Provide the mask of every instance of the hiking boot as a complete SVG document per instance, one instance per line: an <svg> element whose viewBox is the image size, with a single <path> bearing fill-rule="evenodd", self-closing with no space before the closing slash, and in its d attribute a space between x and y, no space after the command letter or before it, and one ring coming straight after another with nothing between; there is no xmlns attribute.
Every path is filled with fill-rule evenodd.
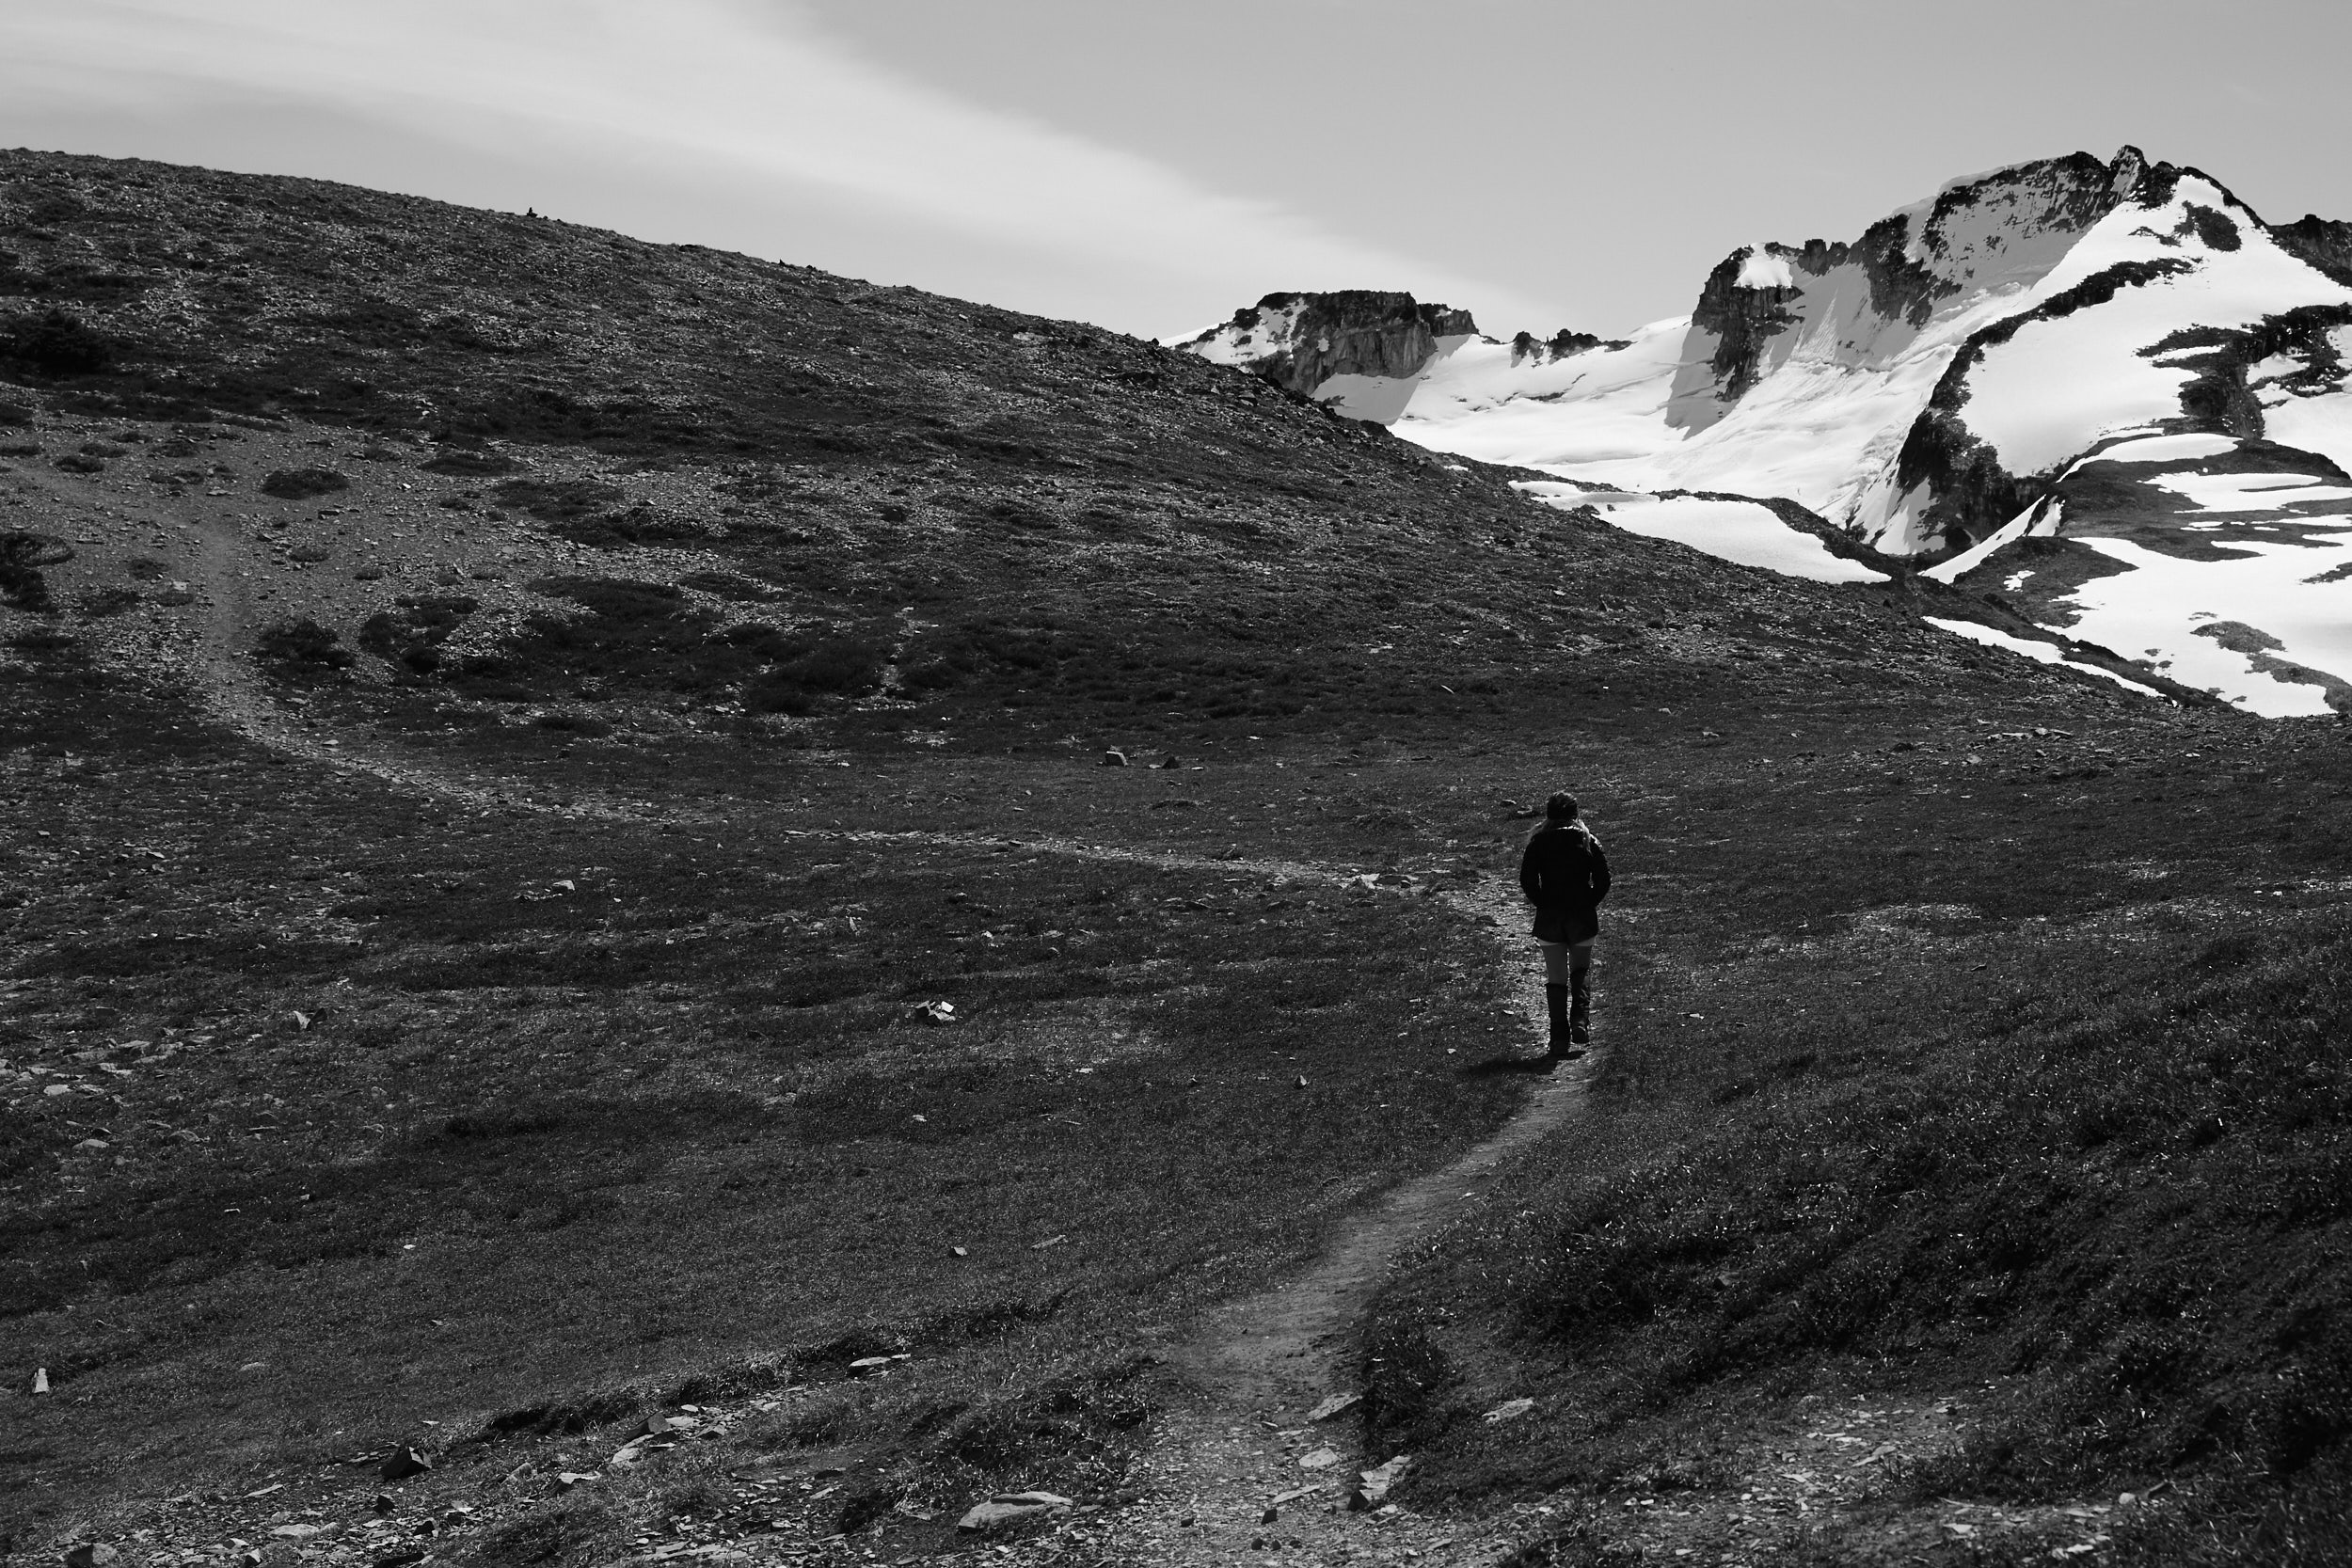
<svg viewBox="0 0 2352 1568"><path fill-rule="evenodd" d="M1568 987L1563 984L1547 984L1545 988L1549 1022L1548 1049L1555 1053L1570 1043L1570 1026L1568 1006Z"/></svg>
<svg viewBox="0 0 2352 1568"><path fill-rule="evenodd" d="M1570 1043L1579 1046L1589 1045L1591 1037L1590 1018L1590 1004L1591 996L1589 985L1579 979L1573 986L1571 1002L1567 1014L1567 1033Z"/></svg>

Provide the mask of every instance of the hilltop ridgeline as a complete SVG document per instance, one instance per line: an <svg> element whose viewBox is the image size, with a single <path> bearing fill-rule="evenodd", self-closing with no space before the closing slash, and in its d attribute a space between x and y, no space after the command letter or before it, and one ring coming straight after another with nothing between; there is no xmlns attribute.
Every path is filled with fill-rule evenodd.
<svg viewBox="0 0 2352 1568"><path fill-rule="evenodd" d="M18 151L0 155L0 367L26 423L27 483L86 532L46 574L59 607L110 590L151 530L117 510L151 508L214 542L222 580L263 585L246 600L195 587L196 609L240 618L248 645L277 623L309 621L350 653L338 679L447 704L563 704L589 717L644 703L882 731L1082 727L1115 736L1215 725L1317 730L1518 713L1527 719L1812 697L1815 669L1867 668L1889 700L1912 683L2035 680L1916 626L1890 599L1860 636L1851 595L1708 559L1526 502L1495 468L1438 456L1243 373L1119 334L724 253L311 182ZM1398 367L1383 331L1450 340L1468 318L1368 295L1331 316L1327 363ZM157 562L162 582L193 580L187 561ZM281 496L251 463L298 475Z"/></svg>

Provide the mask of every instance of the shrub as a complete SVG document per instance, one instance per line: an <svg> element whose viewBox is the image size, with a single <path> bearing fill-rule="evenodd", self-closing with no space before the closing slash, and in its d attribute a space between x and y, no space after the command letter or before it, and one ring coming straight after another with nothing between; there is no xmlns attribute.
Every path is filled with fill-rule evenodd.
<svg viewBox="0 0 2352 1568"><path fill-rule="evenodd" d="M266 660L291 666L340 670L350 666L356 656L341 646L339 633L305 617L280 622L265 630L256 645L259 656Z"/></svg>
<svg viewBox="0 0 2352 1568"><path fill-rule="evenodd" d="M475 599L459 595L403 595L395 601L396 610L376 612L362 625L358 641L361 649L421 674L432 673L441 663L440 647L479 604Z"/></svg>
<svg viewBox="0 0 2352 1568"><path fill-rule="evenodd" d="M84 614L93 619L108 617L124 612L140 603L142 596L135 590L118 587L111 587L93 592L83 596L77 605Z"/></svg>
<svg viewBox="0 0 2352 1568"><path fill-rule="evenodd" d="M549 521L564 521L580 518L599 508L625 499L625 493L615 485L592 480L536 481L516 480L499 485L493 499L501 505L522 511Z"/></svg>
<svg viewBox="0 0 2352 1568"><path fill-rule="evenodd" d="M273 471L265 477L261 487L264 494L279 499L303 499L344 490L349 487L349 481L338 472L328 469L306 468Z"/></svg>
<svg viewBox="0 0 2352 1568"><path fill-rule="evenodd" d="M781 641L779 660L771 670L744 687L743 705L752 712L806 713L818 697L851 698L868 693L880 688L889 655L886 629L878 626L843 628L818 627Z"/></svg>
<svg viewBox="0 0 2352 1568"><path fill-rule="evenodd" d="M113 342L69 313L54 309L38 318L19 318L0 334L0 358L13 359L45 377L65 378L101 374L112 366L118 353Z"/></svg>
<svg viewBox="0 0 2352 1568"><path fill-rule="evenodd" d="M0 531L0 598L20 609L41 613L55 608L49 588L38 565L48 554L47 543L37 535L22 531Z"/></svg>

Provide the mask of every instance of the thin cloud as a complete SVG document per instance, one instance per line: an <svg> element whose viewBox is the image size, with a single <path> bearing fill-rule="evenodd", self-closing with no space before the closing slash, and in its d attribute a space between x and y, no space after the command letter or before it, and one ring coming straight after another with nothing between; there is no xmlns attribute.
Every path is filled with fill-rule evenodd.
<svg viewBox="0 0 2352 1568"><path fill-rule="evenodd" d="M1248 277L1263 287L1406 286L1428 296L1541 312L1508 292L1373 244L1328 232L1275 202L1215 190L1156 162L940 92L848 52L797 15L724 0L219 0L200 9L156 0L20 0L0 30L0 95L19 127L45 103L87 116L99 103L151 116L161 106L260 98L317 103L452 142L573 165L601 160L641 180L669 172L703 184L719 175L745 184L744 206L776 208L797 188L883 217L1104 269L1131 269L1170 280Z"/></svg>

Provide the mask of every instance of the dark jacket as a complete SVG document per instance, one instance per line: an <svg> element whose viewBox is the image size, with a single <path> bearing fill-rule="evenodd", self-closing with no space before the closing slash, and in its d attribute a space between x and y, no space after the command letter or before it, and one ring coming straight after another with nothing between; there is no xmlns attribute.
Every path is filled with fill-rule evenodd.
<svg viewBox="0 0 2352 1568"><path fill-rule="evenodd" d="M1611 872L1601 844L1580 821L1547 825L1531 837L1522 855L1519 879L1524 894L1541 915L1567 916L1568 937L1556 937L1539 927L1538 934L1548 940L1587 940L1597 928L1597 909L1611 888Z"/></svg>

